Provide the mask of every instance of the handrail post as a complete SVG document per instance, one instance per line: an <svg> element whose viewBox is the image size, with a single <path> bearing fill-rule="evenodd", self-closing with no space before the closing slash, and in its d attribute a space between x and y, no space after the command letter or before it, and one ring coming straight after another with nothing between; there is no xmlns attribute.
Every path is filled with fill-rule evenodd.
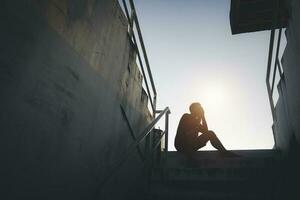
<svg viewBox="0 0 300 200"><path fill-rule="evenodd" d="M272 28L270 37L269 52L268 62L267 71L266 82L268 93L269 100L271 108L271 110L273 121L275 120L275 116L274 105L273 98L271 93L271 89L270 82L269 83L272 61L273 49L274 43L275 29L273 29Z"/></svg>
<svg viewBox="0 0 300 200"><path fill-rule="evenodd" d="M153 108L154 106L153 115L154 119L156 116L157 111L156 107L157 101L157 94L154 94L153 99Z"/></svg>
<svg viewBox="0 0 300 200"><path fill-rule="evenodd" d="M168 111L165 116L165 142L164 146L165 144L164 151L167 152L168 150L168 141L169 127L169 116L171 112L169 111Z"/></svg>

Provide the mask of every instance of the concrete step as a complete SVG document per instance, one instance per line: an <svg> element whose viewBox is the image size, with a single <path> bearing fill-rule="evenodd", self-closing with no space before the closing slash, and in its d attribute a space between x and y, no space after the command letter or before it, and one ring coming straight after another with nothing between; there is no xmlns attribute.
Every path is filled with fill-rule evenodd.
<svg viewBox="0 0 300 200"><path fill-rule="evenodd" d="M269 194L273 194L275 189L274 180L278 177L279 169L278 161L280 160L280 156L279 152L271 150L243 150L233 152L242 156L240 157L220 157L216 151L197 152L193 158L189 160L185 157L177 152L168 152L163 163L153 168L150 180L150 199L208 199L247 199L251 200L262 199L274 199Z"/></svg>
<svg viewBox="0 0 300 200"><path fill-rule="evenodd" d="M224 193L225 194L202 194L202 195L190 193L191 194L175 195L169 195L171 194L165 195L152 195L148 196L148 200L274 200L276 197L271 196L267 194L255 194L257 193L249 194L238 194L240 195Z"/></svg>
<svg viewBox="0 0 300 200"><path fill-rule="evenodd" d="M204 168L214 168L221 167L219 168L230 167L249 167L254 166L252 167L271 165L278 161L280 158L280 152L273 150L235 150L231 151L241 157L223 157L216 151L199 151L194 154L192 158L188 158L184 155L178 152L168 152L164 155L164 159L162 163L156 167L162 166L166 168L176 168L180 167L187 168L191 167Z"/></svg>
<svg viewBox="0 0 300 200"><path fill-rule="evenodd" d="M220 181L224 180L231 181L247 180L263 178L265 179L276 175L277 171L277 165L272 168L251 168L247 167L237 168L239 167L231 168L203 168L205 169L197 168L159 168L152 170L151 178L149 179L153 182L166 181L174 180L173 181L191 180L189 181Z"/></svg>
<svg viewBox="0 0 300 200"><path fill-rule="evenodd" d="M168 152L163 163L154 167L152 171L151 178L152 181L167 180L200 180L204 181L233 180L240 180L256 178L257 176L267 178L273 176L275 176L279 166L280 156L278 152L271 150L263 150L249 151L242 150L244 151L233 151L237 154L242 156L240 157L220 157L216 151L198 152L192 159L188 159L177 152Z"/></svg>
<svg viewBox="0 0 300 200"><path fill-rule="evenodd" d="M265 179L257 180L253 179L251 180L234 180L202 181L190 181L192 180L184 181L170 181L152 182L150 189L150 195L154 199L273 199L269 196L275 192L276 185L272 184L275 182L271 179Z"/></svg>

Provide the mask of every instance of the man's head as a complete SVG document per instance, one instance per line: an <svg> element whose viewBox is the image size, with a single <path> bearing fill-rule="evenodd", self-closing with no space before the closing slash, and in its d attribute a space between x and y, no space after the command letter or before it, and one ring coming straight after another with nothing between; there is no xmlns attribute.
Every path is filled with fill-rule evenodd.
<svg viewBox="0 0 300 200"><path fill-rule="evenodd" d="M197 117L202 117L204 113L204 111L200 103L196 102L194 103L192 103L189 108L190 111L192 115L196 116Z"/></svg>

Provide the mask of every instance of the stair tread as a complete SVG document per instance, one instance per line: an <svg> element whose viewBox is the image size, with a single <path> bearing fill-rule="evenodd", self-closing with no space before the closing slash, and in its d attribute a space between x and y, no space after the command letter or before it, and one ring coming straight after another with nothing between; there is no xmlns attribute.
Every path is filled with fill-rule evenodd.
<svg viewBox="0 0 300 200"><path fill-rule="evenodd" d="M217 167L221 168L230 167L238 167L245 166L243 167L253 166L251 167L267 166L267 165L271 166L275 163L280 159L280 153L275 150L236 150L232 152L242 156L240 157L221 157L217 151L199 151L194 154L193 158L188 158L184 155L178 152L166 152L164 159L162 163L155 166L155 168L210 168Z"/></svg>
<svg viewBox="0 0 300 200"><path fill-rule="evenodd" d="M215 200L228 199L232 200L237 199L247 199L251 200L266 199L272 199L269 195L273 189L273 181L276 177L277 167L280 160L280 152L273 150L237 150L232 151L242 157L221 157L217 151L202 151L196 152L193 159L188 159L183 155L177 152L166 152L163 162L159 165L155 166L152 170L150 181L150 194L149 199L164 200L170 199L174 200L179 199L191 200L198 199Z"/></svg>

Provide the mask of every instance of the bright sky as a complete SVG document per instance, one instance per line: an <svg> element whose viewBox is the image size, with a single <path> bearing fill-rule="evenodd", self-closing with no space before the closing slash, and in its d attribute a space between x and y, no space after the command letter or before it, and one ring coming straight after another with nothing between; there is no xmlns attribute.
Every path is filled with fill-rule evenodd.
<svg viewBox="0 0 300 200"><path fill-rule="evenodd" d="M274 144L271 126L272 122L265 83L269 38L269 31L236 35L231 35L229 17L230 0L190 0L186 1L180 0L135 0L137 10L151 67L158 93L158 108L162 109L167 106L171 108L169 146L170 150L175 150L173 143L178 123L182 114L188 112L188 107L192 102L199 101L204 107L209 129L214 130L227 149L241 149L272 148ZM209 143L205 149L213 149Z"/></svg>

